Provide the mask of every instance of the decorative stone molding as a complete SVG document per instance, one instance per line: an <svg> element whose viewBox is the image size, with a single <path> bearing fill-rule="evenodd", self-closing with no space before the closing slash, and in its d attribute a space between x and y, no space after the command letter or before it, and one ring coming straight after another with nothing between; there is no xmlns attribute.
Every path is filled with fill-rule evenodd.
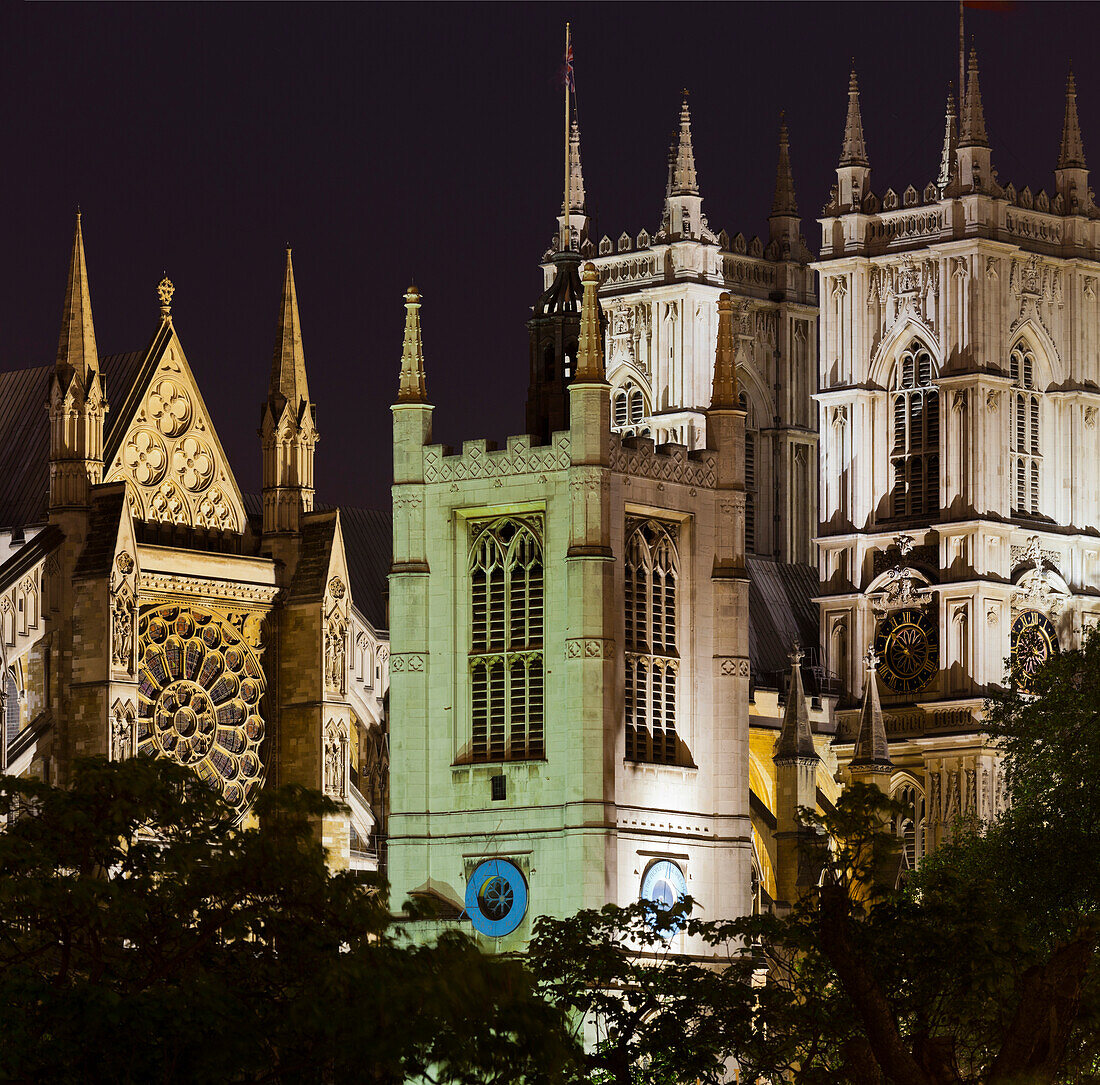
<svg viewBox="0 0 1100 1085"><path fill-rule="evenodd" d="M349 757L349 745L347 724L343 721L329 720L325 730L324 747L324 771L323 788L326 794L338 799L346 798L347 792Z"/></svg>
<svg viewBox="0 0 1100 1085"><path fill-rule="evenodd" d="M748 659L744 657L715 657L715 661L718 666L719 673L725 677L739 677L748 678L750 674L750 664Z"/></svg>
<svg viewBox="0 0 1100 1085"><path fill-rule="evenodd" d="M132 702L117 699L112 706L111 710L109 740L109 758L113 761L120 761L134 756L134 746L136 735L136 709Z"/></svg>
<svg viewBox="0 0 1100 1085"><path fill-rule="evenodd" d="M613 441L611 450L610 463L611 469L622 474L659 481L683 484L706 488L713 487L716 481L715 456L710 452L689 454L682 446L667 446L667 451L651 451L645 447L631 449Z"/></svg>
<svg viewBox="0 0 1100 1085"><path fill-rule="evenodd" d="M561 434L554 445L531 447L526 440L513 439L505 450L490 451L473 443L465 448L461 456L443 456L441 446L430 446L424 449L423 457L425 481L430 482L517 476L564 469L570 466L570 443L567 435Z"/></svg>
<svg viewBox="0 0 1100 1085"><path fill-rule="evenodd" d="M269 608L281 590L275 585L251 585L234 582L193 577L180 574L166 574L141 571L138 580L139 592L143 595L160 595L174 597L200 598L226 600Z"/></svg>
<svg viewBox="0 0 1100 1085"><path fill-rule="evenodd" d="M615 642L609 639L587 638L574 638L566 641L564 655L566 659L593 658L613 659L615 655Z"/></svg>
<svg viewBox="0 0 1100 1085"><path fill-rule="evenodd" d="M419 673L425 671L425 655L416 653L395 653L390 656L390 671L394 673L415 672Z"/></svg>

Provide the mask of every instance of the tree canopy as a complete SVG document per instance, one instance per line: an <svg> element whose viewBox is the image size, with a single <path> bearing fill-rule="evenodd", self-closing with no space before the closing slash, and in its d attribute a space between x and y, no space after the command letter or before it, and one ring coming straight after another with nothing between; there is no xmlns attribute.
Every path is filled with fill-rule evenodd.
<svg viewBox="0 0 1100 1085"><path fill-rule="evenodd" d="M115 764L92 759L78 765L70 789L60 789L35 781L0 777L0 812L11 818L0 838L0 1080L110 1082L402 1082L415 1078L449 1084L554 1081L569 1052L559 1012L539 997L521 962L484 955L464 936L442 937L435 945L415 946L392 923L383 895L351 874L330 872L314 830L315 819L334 808L326 798L296 789L271 790L258 801L256 826L228 829L232 811L187 769L140 757Z"/></svg>

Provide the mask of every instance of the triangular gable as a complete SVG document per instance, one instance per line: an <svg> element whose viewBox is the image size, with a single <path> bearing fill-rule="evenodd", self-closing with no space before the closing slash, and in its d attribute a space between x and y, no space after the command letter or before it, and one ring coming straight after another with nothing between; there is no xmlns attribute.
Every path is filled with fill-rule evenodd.
<svg viewBox="0 0 1100 1085"><path fill-rule="evenodd" d="M141 520L170 523L195 528L244 533L247 521L241 494L175 330L167 321L161 326L150 347L140 375L127 396L104 454L105 481L125 481L132 515Z"/></svg>

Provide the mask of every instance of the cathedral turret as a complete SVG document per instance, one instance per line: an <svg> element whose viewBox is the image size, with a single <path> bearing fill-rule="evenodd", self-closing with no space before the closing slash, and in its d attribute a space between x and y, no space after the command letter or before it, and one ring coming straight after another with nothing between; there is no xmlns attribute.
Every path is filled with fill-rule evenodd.
<svg viewBox="0 0 1100 1085"><path fill-rule="evenodd" d="M860 209L864 197L869 190L870 166L862 127L857 76L853 66L850 76L848 94L848 106L842 150L837 169L837 195L840 208L844 211Z"/></svg>
<svg viewBox="0 0 1100 1085"><path fill-rule="evenodd" d="M799 820L799 808L813 809L816 805L818 756L815 748L800 667L804 655L796 642L790 654L791 669L781 729L773 751L777 781L776 804L776 844L777 850L776 877L779 900L791 905L810 884L804 873L807 868L802 859L802 845L807 832Z"/></svg>
<svg viewBox="0 0 1100 1085"><path fill-rule="evenodd" d="M769 220L770 240L780 245L780 258L790 259L798 254L801 222L799 215L790 160L788 132L783 113L780 114L779 149L773 205Z"/></svg>
<svg viewBox="0 0 1100 1085"><path fill-rule="evenodd" d="M1064 123L1056 176L1057 191L1063 198L1067 212L1075 214L1086 214L1092 204L1088 187L1088 174L1077 110L1075 78L1071 69L1067 81Z"/></svg>
<svg viewBox="0 0 1100 1085"><path fill-rule="evenodd" d="M877 666L880 660L872 645L865 656L866 676L865 689L857 736L849 769L852 777L877 786L883 793L888 795L893 768L877 684Z"/></svg>
<svg viewBox="0 0 1100 1085"><path fill-rule="evenodd" d="M978 75L977 51L972 47L969 56L967 82L961 120L957 157L958 179L962 192L987 191L992 183L991 160L991 151L986 129Z"/></svg>
<svg viewBox="0 0 1100 1085"><path fill-rule="evenodd" d="M423 447L431 442L433 407L428 403L420 318L421 297L415 285L410 285L404 296L406 313L397 401L392 407L394 432L394 484L423 481Z"/></svg>
<svg viewBox="0 0 1100 1085"><path fill-rule="evenodd" d="M50 510L82 507L88 504L89 486L102 482L104 419L107 410L95 339L80 215L78 211L67 283L55 369L49 385L50 449Z"/></svg>
<svg viewBox="0 0 1100 1085"><path fill-rule="evenodd" d="M315 408L309 396L291 251L287 248L284 282L267 400L262 408L260 432L263 452L263 533L298 533L302 514L313 510L314 496L313 468L315 447L318 437L315 425Z"/></svg>
<svg viewBox="0 0 1100 1085"><path fill-rule="evenodd" d="M733 301L729 292L723 292L718 298L718 322L712 394L707 416L708 446L716 451L716 470L718 487L729 492L724 511L729 520L717 533L713 575L721 577L738 577L743 575L745 544L745 432L746 412L740 408L736 374L736 355L733 328Z"/></svg>
<svg viewBox="0 0 1100 1085"><path fill-rule="evenodd" d="M567 200L569 211L569 221L570 247L578 252L588 237L590 220L586 210L586 201L580 153L580 135L578 123L575 119L571 123L568 152L569 175L568 188L564 194L561 213L558 217L559 228L558 233L559 240L565 236L566 219L565 214Z"/></svg>
<svg viewBox="0 0 1100 1085"><path fill-rule="evenodd" d="M530 378L526 407L526 426L529 433L543 443L549 443L555 431L568 429L570 417L568 387L575 371L580 333L582 290L579 253L571 250L556 252L552 258L556 270L553 281L534 306L532 318L528 321Z"/></svg>
<svg viewBox="0 0 1100 1085"><path fill-rule="evenodd" d="M668 232L672 237L716 240L707 227L701 211L702 198L700 194L695 165L691 126L691 119L686 90L681 107L678 140L674 154L670 153L670 167L663 221Z"/></svg>
<svg viewBox="0 0 1100 1085"><path fill-rule="evenodd" d="M955 176L958 135L954 99L950 86L945 109L945 120L944 137L939 170L937 178L937 188L941 198L945 196Z"/></svg>

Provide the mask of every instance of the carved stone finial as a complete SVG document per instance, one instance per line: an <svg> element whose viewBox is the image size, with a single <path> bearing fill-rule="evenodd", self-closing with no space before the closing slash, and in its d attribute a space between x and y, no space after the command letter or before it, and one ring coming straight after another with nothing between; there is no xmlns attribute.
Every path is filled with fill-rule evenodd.
<svg viewBox="0 0 1100 1085"><path fill-rule="evenodd" d="M873 673L881 661L881 657L877 653L873 644L870 644L864 656L864 662L869 672Z"/></svg>
<svg viewBox="0 0 1100 1085"><path fill-rule="evenodd" d="M800 666L805 654L802 650L798 641L796 639L792 645L792 649L788 656L789 660L793 666Z"/></svg>
<svg viewBox="0 0 1100 1085"><path fill-rule="evenodd" d="M157 288L157 294L160 304L160 308L162 315L165 319L169 319L171 315L171 304L175 289L173 284L166 274L165 274Z"/></svg>

